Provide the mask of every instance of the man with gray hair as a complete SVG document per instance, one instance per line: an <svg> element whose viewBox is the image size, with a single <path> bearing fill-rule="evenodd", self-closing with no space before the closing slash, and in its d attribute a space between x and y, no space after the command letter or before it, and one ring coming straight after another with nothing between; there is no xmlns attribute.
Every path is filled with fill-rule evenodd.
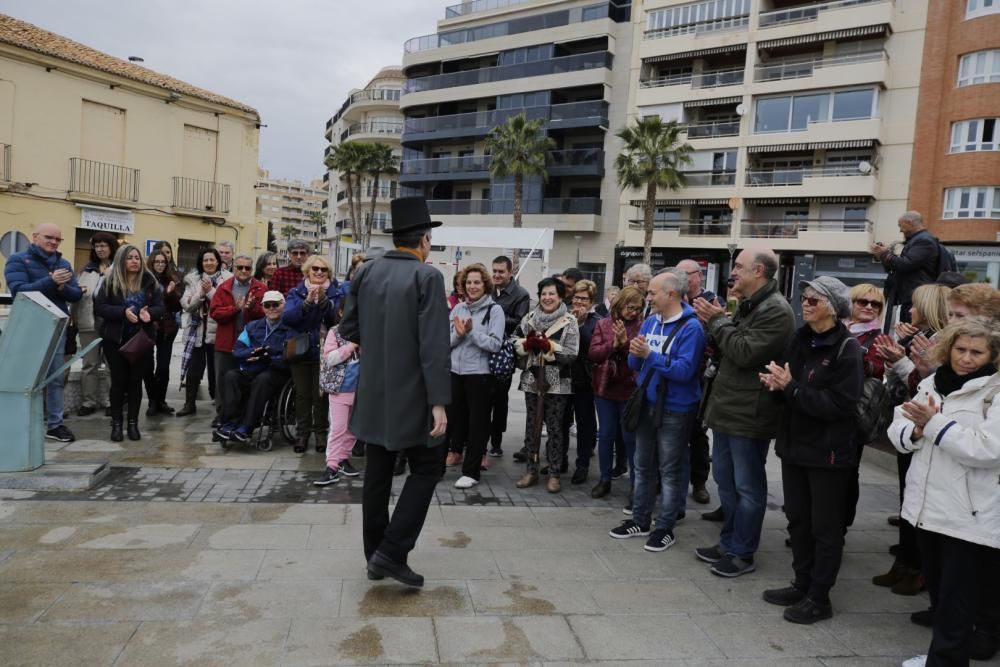
<svg viewBox="0 0 1000 667"><path fill-rule="evenodd" d="M652 272L651 268L648 264L641 263L633 265L626 270L624 277L624 287L636 287L645 296L652 277ZM641 315L644 319L650 315L651 311L651 305L647 302Z"/></svg>
<svg viewBox="0 0 1000 667"><path fill-rule="evenodd" d="M270 288L279 291L287 298L288 292L299 284L303 280L302 265L311 253L309 244L302 240L297 239L289 242L287 248L289 259L289 264L278 268L275 273L270 283Z"/></svg>
<svg viewBox="0 0 1000 667"><path fill-rule="evenodd" d="M888 274L886 285L887 298L886 309L890 313L893 306L900 306L900 321L909 322L913 291L921 285L934 282L940 272L941 259L938 241L927 231L921 214L916 211L907 211L898 218L897 225L905 240L900 254L896 256L891 246L885 246L881 241L870 245L870 253L880 261ZM887 317L885 325L888 331L891 317Z"/></svg>
<svg viewBox="0 0 1000 667"><path fill-rule="evenodd" d="M235 251L235 248L233 243L227 240L216 242L215 248L219 254L223 264L222 269L232 272L233 260L233 255Z"/></svg>
<svg viewBox="0 0 1000 667"><path fill-rule="evenodd" d="M609 536L618 539L648 536L644 549L653 552L665 551L675 543L674 525L682 508L679 504L686 496L687 443L701 397L700 370L706 337L693 309L684 300L687 290L687 277L683 270L671 267L658 273L649 283L647 297L653 313L641 326L639 335L630 342L628 362L630 368L639 373L637 381L646 394L636 432L635 477L631 518L611 530ZM654 529L650 530L657 477L661 488L660 507Z"/></svg>

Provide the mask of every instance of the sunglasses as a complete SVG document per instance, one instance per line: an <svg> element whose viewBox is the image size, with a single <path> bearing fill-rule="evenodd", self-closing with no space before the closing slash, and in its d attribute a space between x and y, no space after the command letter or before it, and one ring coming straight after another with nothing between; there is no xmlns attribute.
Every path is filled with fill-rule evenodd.
<svg viewBox="0 0 1000 667"><path fill-rule="evenodd" d="M312 268L311 266L311 271L316 272L320 272L325 273L329 270L325 267L313 266Z"/></svg>
<svg viewBox="0 0 1000 667"><path fill-rule="evenodd" d="M807 304L811 307L815 307L821 303L825 302L827 299L820 297L813 297L802 295L800 298L800 302L803 304Z"/></svg>
<svg viewBox="0 0 1000 667"><path fill-rule="evenodd" d="M304 256L308 255L308 251L291 251L289 254L293 256Z"/></svg>
<svg viewBox="0 0 1000 667"><path fill-rule="evenodd" d="M236 265L234 269L244 271L248 271L252 270L252 267L248 265Z"/></svg>
<svg viewBox="0 0 1000 667"><path fill-rule="evenodd" d="M882 302L876 300L862 299L854 299L853 303L857 304L863 307L869 307L875 310L881 310L883 306Z"/></svg>
<svg viewBox="0 0 1000 667"><path fill-rule="evenodd" d="M270 309L277 308L281 306L283 302L263 302L262 307L266 309Z"/></svg>

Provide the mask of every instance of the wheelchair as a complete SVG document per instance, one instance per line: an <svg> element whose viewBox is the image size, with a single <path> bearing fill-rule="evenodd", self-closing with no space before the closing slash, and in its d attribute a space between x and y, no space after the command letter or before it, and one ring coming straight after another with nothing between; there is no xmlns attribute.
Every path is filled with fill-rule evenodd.
<svg viewBox="0 0 1000 667"><path fill-rule="evenodd" d="M253 446L257 451L268 452L273 448L273 439L279 435L290 445L296 442L295 417L295 390L293 380L289 378L278 393L267 402L261 422L252 432L246 444ZM224 451L229 451L235 445L244 444L234 440L231 439L219 442Z"/></svg>

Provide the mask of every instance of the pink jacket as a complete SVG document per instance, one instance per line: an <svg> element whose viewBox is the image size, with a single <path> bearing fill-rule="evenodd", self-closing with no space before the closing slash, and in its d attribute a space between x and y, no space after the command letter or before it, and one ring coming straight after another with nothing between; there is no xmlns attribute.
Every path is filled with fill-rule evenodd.
<svg viewBox="0 0 1000 667"><path fill-rule="evenodd" d="M337 327L333 327L328 333L323 346L322 353L322 359L325 365L336 366L347 362L358 349L357 345L353 343L345 341L341 344L342 339L338 339ZM354 391L330 394L331 400L341 395L353 403Z"/></svg>

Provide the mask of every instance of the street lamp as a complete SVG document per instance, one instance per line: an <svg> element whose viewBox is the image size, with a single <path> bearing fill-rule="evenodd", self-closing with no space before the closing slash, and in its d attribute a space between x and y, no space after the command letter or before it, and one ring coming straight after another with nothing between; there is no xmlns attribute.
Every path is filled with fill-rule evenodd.
<svg viewBox="0 0 1000 667"><path fill-rule="evenodd" d="M575 267L579 268L581 256L581 247L582 235L575 235L574 237L576 244L576 258Z"/></svg>

